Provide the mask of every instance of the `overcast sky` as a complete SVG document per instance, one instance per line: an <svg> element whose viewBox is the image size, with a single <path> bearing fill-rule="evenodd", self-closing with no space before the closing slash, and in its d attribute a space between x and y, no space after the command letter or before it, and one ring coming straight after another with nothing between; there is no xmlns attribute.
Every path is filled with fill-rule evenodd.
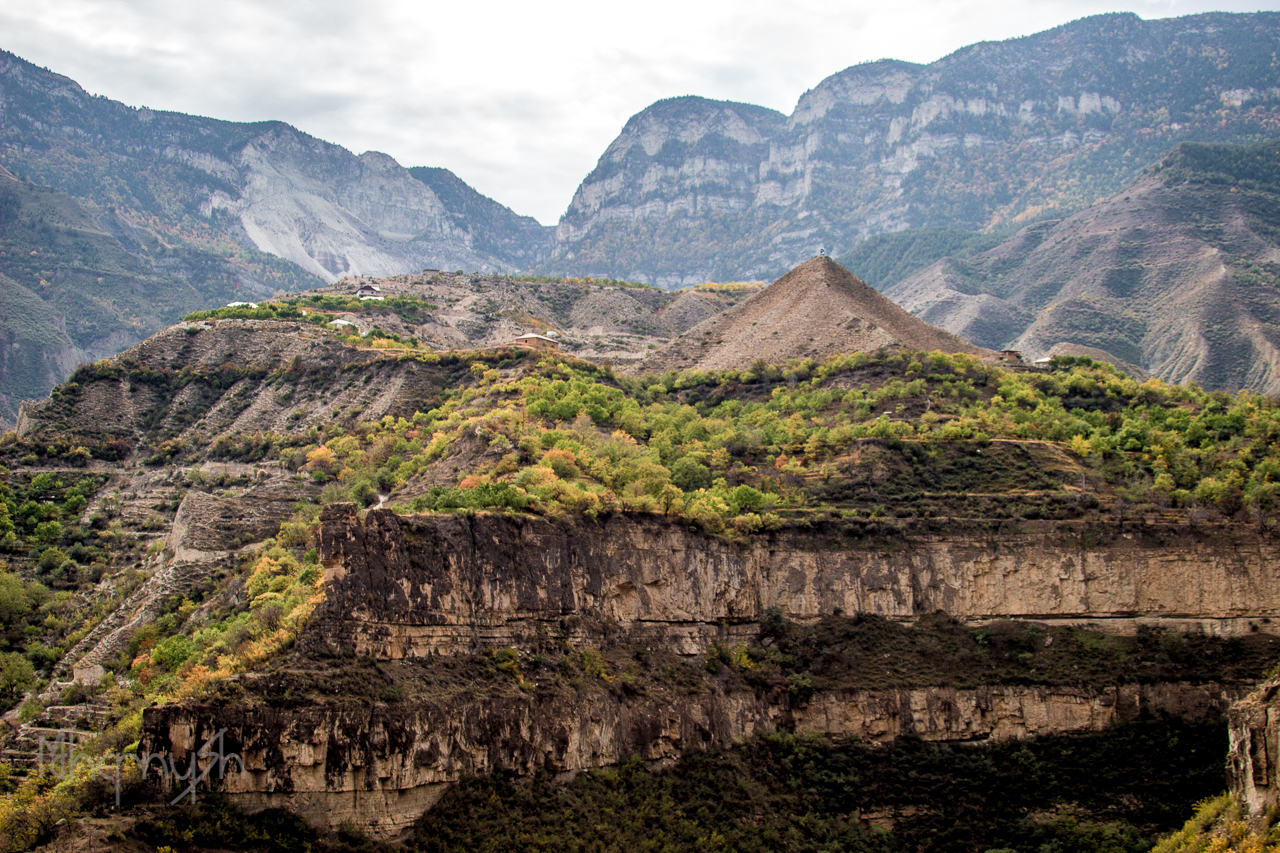
<svg viewBox="0 0 1280 853"><path fill-rule="evenodd" d="M1092 0L789 0L651 0L621 4L599 2L436 2L432 0L217 0L8 0L0 5L0 47L76 80L88 91L130 104L243 121L278 119L359 153L371 149L388 153L404 165L443 166L515 211L554 225L576 188L629 117L660 98L692 94L764 105L789 114L802 92L849 65L885 57L928 63L970 43L1031 34L1086 15L1123 10L1151 19L1209 11L1280 9L1280 2L1169 0L1109 3Z"/></svg>

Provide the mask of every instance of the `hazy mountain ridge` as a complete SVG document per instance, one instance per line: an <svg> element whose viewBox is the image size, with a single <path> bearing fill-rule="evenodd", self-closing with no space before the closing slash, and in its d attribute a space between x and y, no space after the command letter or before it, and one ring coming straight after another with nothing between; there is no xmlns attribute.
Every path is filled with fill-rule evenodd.
<svg viewBox="0 0 1280 853"><path fill-rule="evenodd" d="M13 424L21 400L42 398L80 363L110 356L144 339L191 310L239 298L257 298L274 292L276 283L257 274L271 265L238 263L183 246L169 247L116 211L88 212L63 192L22 182L0 166L0 424Z"/></svg>
<svg viewBox="0 0 1280 853"><path fill-rule="evenodd" d="M1111 194L1181 140L1253 141L1274 133L1280 119L1280 70L1271 65L1280 21L1276 13L1213 14L1145 22L1131 14L1098 15L1022 39L973 45L925 67L891 60L859 65L834 75L803 95L791 117L749 106L690 98L664 100L633 117L581 186L557 230L555 253L542 269L632 278L666 286L740 278L771 278L823 246L842 253L864 236L911 227L946 226L975 230L1043 217L1051 210L1070 212Z"/></svg>
<svg viewBox="0 0 1280 853"><path fill-rule="evenodd" d="M1280 224L1280 142L1248 146L1183 144L1143 177L1113 197L1065 219L1036 223L989 251L941 260L885 290L886 294L923 319L987 347L1012 346L1030 357L1040 357L1062 342L1101 349L1171 382L1197 381L1210 388L1245 388L1274 395L1280 387Z"/></svg>
<svg viewBox="0 0 1280 853"><path fill-rule="evenodd" d="M309 274L332 281L344 274L392 274L423 268L510 269L526 265L531 250L523 245L512 252L462 223L429 186L386 155L374 151L358 156L339 146L319 140L281 122L237 123L127 106L103 97L89 95L76 83L4 52L0 57L0 147L4 147L4 164L34 180L100 206L116 206L150 229L169 238L219 250L238 244L283 257L300 267L295 288L310 286Z"/></svg>
<svg viewBox="0 0 1280 853"><path fill-rule="evenodd" d="M438 167L417 167L407 169L411 176L425 184L435 193L458 228L473 231L474 248L478 251L531 265L541 260L549 253L554 228L541 225L532 217L518 215L505 206L479 193L447 169Z"/></svg>

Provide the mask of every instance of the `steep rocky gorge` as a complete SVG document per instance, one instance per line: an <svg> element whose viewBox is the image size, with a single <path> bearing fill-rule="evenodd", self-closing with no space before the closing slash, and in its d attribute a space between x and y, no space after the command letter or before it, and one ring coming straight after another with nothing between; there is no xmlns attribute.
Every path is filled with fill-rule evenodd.
<svg viewBox="0 0 1280 853"><path fill-rule="evenodd" d="M172 328L115 360L88 366L44 404L30 407L6 449L23 495L27 478L91 473L105 482L78 511L87 519L114 505L84 537L121 520L143 533L127 557L139 586L114 613L76 639L51 677L113 675L119 684L178 675L182 693L152 693L143 721L142 752L185 763L221 731L223 753L239 757L213 783L246 809L283 805L329 827L347 821L388 836L404 829L472 774L558 778L639 758L670 768L694 753L807 735L841 741L981 743L1048 735L1111 738L1114 724L1169 715L1221 733L1227 707L1250 689L1279 653L1275 539L1265 516L1122 504L1115 485L1062 442L1009 440L937 441L934 455L917 454L921 443L864 438L803 484L815 498L748 529L616 502L597 516L548 503L496 511L431 503L430 489L452 494L477 464L498 465L503 443L474 428L391 485L355 494L350 473L309 465L323 447L392 457L441 430L452 393L465 395L479 414L495 411L495 376L533 377L581 363L504 348L479 354L377 348L311 321L208 319ZM225 636L167 672L146 665L144 631L168 618L173 645ZM290 622L273 603L276 559L306 576L314 612ZM432 304L394 317L409 324L462 315L445 281L410 279L394 287L432 289ZM543 437L597 439L597 428L572 412L524 436L533 462L549 451ZM268 657L241 664L262 637L288 636ZM563 315L583 306L549 284L543 296ZM833 377L842 401L845 384L892 380L866 371ZM507 310L505 282L483 282L494 302L480 311ZM38 573L35 549L14 559L29 577ZM585 299L627 295L590 285L577 294ZM170 798L186 786L169 772ZM767 384L741 392L768 399ZM880 355L875 368L907 359ZM594 366L590 375L621 383Z"/></svg>

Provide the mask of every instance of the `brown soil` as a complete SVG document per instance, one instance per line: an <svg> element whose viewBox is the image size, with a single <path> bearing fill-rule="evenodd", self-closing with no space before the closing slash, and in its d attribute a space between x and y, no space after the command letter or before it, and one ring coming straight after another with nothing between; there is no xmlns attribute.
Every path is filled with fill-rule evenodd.
<svg viewBox="0 0 1280 853"><path fill-rule="evenodd" d="M805 262L744 302L698 325L643 362L639 368L649 373L673 369L720 370L745 368L758 359L780 365L793 358L822 357L838 353L867 352L895 345L923 351L963 352L983 356L992 354L909 314L828 257L817 257Z"/></svg>

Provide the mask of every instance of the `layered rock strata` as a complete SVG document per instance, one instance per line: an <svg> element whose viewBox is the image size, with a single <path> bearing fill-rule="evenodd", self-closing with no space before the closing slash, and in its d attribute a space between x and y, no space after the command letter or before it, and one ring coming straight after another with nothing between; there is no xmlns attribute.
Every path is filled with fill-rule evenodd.
<svg viewBox="0 0 1280 853"><path fill-rule="evenodd" d="M795 708L743 691L621 698L612 693L541 691L529 695L394 705L338 704L283 710L253 706L163 706L146 710L144 753L168 756L178 768L188 768L193 754L222 731L221 755L240 757L212 771L209 780L245 809L285 807L334 828L346 820L385 836L406 828L437 801L451 783L465 776L503 770L521 775L577 772L617 763L632 754L651 760L673 760L685 751L727 745L748 736L785 729L883 742L908 733L929 740L975 740L1101 730L1112 723L1150 713L1170 713L1193 719L1219 717L1242 690L1218 684L1123 685L1108 688L1009 686L958 689L946 687L841 691L821 694L805 707ZM181 791L188 782L167 776L164 780L173 791ZM197 758L202 772L218 757Z"/></svg>
<svg viewBox="0 0 1280 853"><path fill-rule="evenodd" d="M1227 769L1229 788L1245 805L1251 817L1258 818L1280 805L1280 681L1273 677L1234 705L1229 712L1229 751Z"/></svg>
<svg viewBox="0 0 1280 853"><path fill-rule="evenodd" d="M658 761L778 729L882 742L908 734L926 739L966 741L1100 730L1114 722L1162 712L1188 718L1218 718L1247 688L1237 684L1006 685L820 689L804 702L782 689L754 689L735 679L707 679L691 693L655 681L635 690L612 689L603 679L579 678L573 686L515 682L449 690L433 676L443 657L514 647L535 651L627 642L695 654L754 635L766 614L803 622L842 611L911 620L941 611L959 619L1141 619L1184 626L1179 620L1218 620L1228 626L1260 625L1280 608L1274 543L1248 532L1117 531L1047 522L1000 534L956 523L946 536L919 528L873 533L856 524L783 530L743 542L723 542L653 516L561 521L491 514L410 517L334 503L322 515L321 555L325 568L326 600L300 640L297 666L358 656L376 661L380 682L415 685L406 699L386 703L358 695L287 708L289 692L265 686L268 675L245 680L242 703L158 707L146 711L143 749L184 767L209 739L222 732L222 752L243 759L214 782L246 808L287 807L329 826L347 820L384 835L403 830L462 776L504 770L518 774L571 773L615 763L632 754Z"/></svg>
<svg viewBox="0 0 1280 853"><path fill-rule="evenodd" d="M945 535L921 530L866 535L860 526L784 530L743 543L718 540L653 517L618 517L597 521L558 521L502 515L404 517L377 509L360 522L353 504L327 507L321 536L327 593L308 641L317 649L392 659L461 653L510 646L535 648L550 637L577 641L596 637L660 643L686 654L699 654L729 631L749 636L770 607L791 621L808 622L833 613L867 613L905 622L940 611L962 621L1008 618L1089 621L1125 628L1144 622L1205 625L1226 632L1265 628L1280 611L1280 561L1276 543L1247 530L1188 532L1076 528L1060 523L1030 523L1013 533L957 528Z"/></svg>

